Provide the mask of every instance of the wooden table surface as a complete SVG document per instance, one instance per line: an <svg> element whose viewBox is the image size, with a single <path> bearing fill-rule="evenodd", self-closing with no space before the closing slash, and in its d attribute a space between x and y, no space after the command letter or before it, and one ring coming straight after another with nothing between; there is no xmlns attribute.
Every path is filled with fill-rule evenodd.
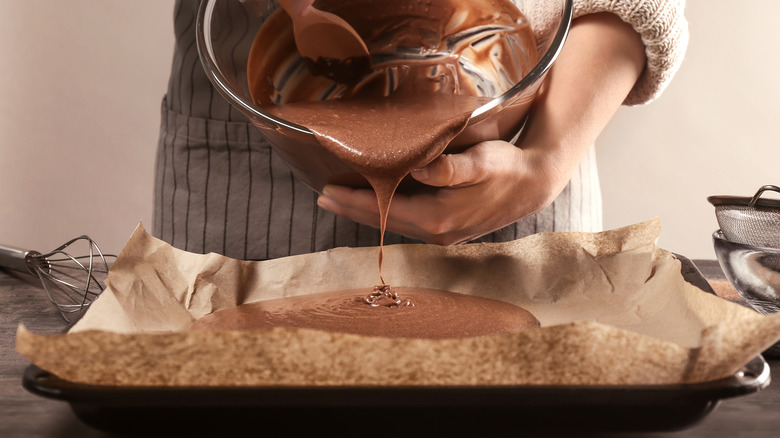
<svg viewBox="0 0 780 438"><path fill-rule="evenodd" d="M0 270L0 437L10 438L59 437L105 437L109 435L91 428L75 417L67 403L40 397L27 392L21 385L22 373L29 364L14 348L17 325L23 323L33 332L43 334L63 332L66 325L37 282L16 277ZM672 437L780 437L780 383L774 382L767 388L754 394L723 400L718 407L701 422L685 430L665 433L630 433L594 434L601 436ZM709 280L723 277L715 261L697 261L696 265ZM780 359L767 358L774 376L780 375Z"/></svg>

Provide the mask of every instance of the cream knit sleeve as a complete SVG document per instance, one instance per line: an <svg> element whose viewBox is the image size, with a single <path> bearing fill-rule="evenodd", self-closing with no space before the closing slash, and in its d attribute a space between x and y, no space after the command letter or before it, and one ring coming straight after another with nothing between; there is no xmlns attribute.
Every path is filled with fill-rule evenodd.
<svg viewBox="0 0 780 438"><path fill-rule="evenodd" d="M589 14L605 12L613 13L636 30L644 43L647 61L643 72L624 102L627 106L650 102L660 95L679 68L686 50L689 36L687 22L684 15L685 0L574 0L574 19Z"/></svg>

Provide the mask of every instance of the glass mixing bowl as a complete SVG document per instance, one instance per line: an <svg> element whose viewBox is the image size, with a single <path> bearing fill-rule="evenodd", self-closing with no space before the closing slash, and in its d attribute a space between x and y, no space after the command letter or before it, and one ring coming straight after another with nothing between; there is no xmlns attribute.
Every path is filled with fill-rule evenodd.
<svg viewBox="0 0 780 438"><path fill-rule="evenodd" d="M320 145L311 131L304 127L272 115L255 104L251 96L247 75L248 58L256 35L263 25L280 6L273 0L202 0L197 21L197 42L199 55L208 77L220 94L245 115L264 135L274 149L290 168L295 176L316 191L321 191L323 186L330 183L366 187L366 180L344 162ZM521 130L532 102L536 96L545 76L564 44L571 22L573 0L525 0L518 3L534 32L538 60L528 73L507 90L496 96L486 96L492 99L473 111L466 127L448 146L447 152L457 151L481 141L501 139L511 141Z"/></svg>
<svg viewBox="0 0 780 438"><path fill-rule="evenodd" d="M763 314L771 314L780 311L780 249L776 248L762 247L727 240L721 230L717 230L713 235L714 248L717 258L726 277L740 295L750 307Z"/></svg>

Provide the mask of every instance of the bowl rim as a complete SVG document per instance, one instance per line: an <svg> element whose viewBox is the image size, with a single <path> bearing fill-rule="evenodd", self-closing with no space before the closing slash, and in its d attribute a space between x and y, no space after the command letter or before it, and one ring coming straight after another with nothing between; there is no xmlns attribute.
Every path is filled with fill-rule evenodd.
<svg viewBox="0 0 780 438"><path fill-rule="evenodd" d="M211 55L213 48L210 41L206 37L211 24L205 20L206 15L214 10L216 0L202 0L199 6L196 21L196 47L200 61L208 78L222 96L251 118L256 117L264 120L276 126L281 126L300 133L313 136L313 132L305 127L280 118L267 113L252 103L246 101L234 90L229 87L227 80L217 67ZM562 50L570 29L573 16L573 0L563 0L564 8L561 21L556 30L549 47L529 73L523 77L520 81L505 92L479 107L472 112L467 126L474 124L488 117L494 112L504 107L506 103L520 91L544 77Z"/></svg>
<svg viewBox="0 0 780 438"><path fill-rule="evenodd" d="M713 195L706 198L714 207L743 206L758 209L780 209L780 199L772 198L763 198L761 197L765 191L771 191L780 193L780 187L774 185L768 184L760 187L752 197L725 195Z"/></svg>
<svg viewBox="0 0 780 438"><path fill-rule="evenodd" d="M734 246L742 249L751 250L758 252L763 252L767 253L780 254L780 248L777 248L765 246L759 246L747 244L730 240L725 237L723 233L722 229L717 229L712 233L712 237L714 241L719 242L723 242L726 244Z"/></svg>
<svg viewBox="0 0 780 438"><path fill-rule="evenodd" d="M709 203L716 207L738 206L742 206L754 208L780 209L780 199L761 198L756 200L754 205L751 205L753 198L749 197L726 195L718 195L716 196L708 196L707 199Z"/></svg>

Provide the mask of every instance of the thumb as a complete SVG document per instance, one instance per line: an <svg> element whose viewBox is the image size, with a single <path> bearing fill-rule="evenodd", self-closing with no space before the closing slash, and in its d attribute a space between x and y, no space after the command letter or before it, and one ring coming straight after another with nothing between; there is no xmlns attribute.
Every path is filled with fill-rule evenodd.
<svg viewBox="0 0 780 438"><path fill-rule="evenodd" d="M468 151L458 154L442 154L425 167L412 171L411 176L418 181L427 185L438 187L449 187L473 184L481 178L482 172L471 155Z"/></svg>

